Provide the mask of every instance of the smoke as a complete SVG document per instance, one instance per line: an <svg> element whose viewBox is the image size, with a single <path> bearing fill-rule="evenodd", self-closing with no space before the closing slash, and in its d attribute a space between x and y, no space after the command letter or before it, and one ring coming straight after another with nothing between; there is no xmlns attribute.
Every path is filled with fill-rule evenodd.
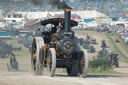
<svg viewBox="0 0 128 85"><path fill-rule="evenodd" d="M49 1L49 5L50 4L53 6L57 6L58 9L68 8L72 8L71 7L67 5L67 3L63 0L47 0Z"/></svg>
<svg viewBox="0 0 128 85"><path fill-rule="evenodd" d="M31 0L31 2L35 5L40 5L46 2L47 2L51 5L58 8L59 9L67 8L71 8L72 7L68 6L65 0Z"/></svg>
<svg viewBox="0 0 128 85"><path fill-rule="evenodd" d="M35 5L42 5L42 4L47 2L52 6L57 7L59 9L67 8L71 8L72 7L68 6L65 0L21 0L24 1L31 2ZM22 1L20 0L0 0L0 2L8 2L8 3L12 1Z"/></svg>
<svg viewBox="0 0 128 85"><path fill-rule="evenodd" d="M28 0L31 2L35 5L40 5L47 0Z"/></svg>

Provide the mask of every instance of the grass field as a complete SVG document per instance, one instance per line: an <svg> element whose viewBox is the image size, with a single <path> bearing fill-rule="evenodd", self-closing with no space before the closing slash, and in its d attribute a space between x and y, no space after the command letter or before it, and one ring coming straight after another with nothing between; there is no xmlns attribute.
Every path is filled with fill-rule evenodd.
<svg viewBox="0 0 128 85"><path fill-rule="evenodd" d="M13 51L13 52L16 56L17 57L23 57L30 56L31 52L30 54L29 49L24 47L23 44L18 44L15 37L16 36L12 37L12 40L10 40L12 46L16 46L17 45L22 47L21 51Z"/></svg>
<svg viewBox="0 0 128 85"><path fill-rule="evenodd" d="M117 72L113 70L104 71L100 71L96 70L98 71L93 71L89 70L88 73L89 74L96 74L100 75L101 73L101 75L106 74L104 75L113 74L122 74L119 72ZM61 73L67 73L65 69L61 70L63 69L59 69L58 72Z"/></svg>
<svg viewBox="0 0 128 85"><path fill-rule="evenodd" d="M112 50L114 53L118 53L120 55L121 59L122 60L128 62L128 58L127 55L123 54L120 49L119 49L115 43L115 42L112 38L108 33L105 33L105 34L109 40L112 44Z"/></svg>
<svg viewBox="0 0 128 85"><path fill-rule="evenodd" d="M114 33L114 36L120 40L120 44L125 50L126 51L128 52L128 44L127 46L123 39L119 36L120 35L115 32Z"/></svg>
<svg viewBox="0 0 128 85"><path fill-rule="evenodd" d="M13 51L14 54L18 57L22 57L31 56L31 54L28 50L28 48L25 48L23 46L21 51Z"/></svg>
<svg viewBox="0 0 128 85"><path fill-rule="evenodd" d="M89 71L88 74L122 74L119 72L117 72L113 70L109 70L111 71Z"/></svg>

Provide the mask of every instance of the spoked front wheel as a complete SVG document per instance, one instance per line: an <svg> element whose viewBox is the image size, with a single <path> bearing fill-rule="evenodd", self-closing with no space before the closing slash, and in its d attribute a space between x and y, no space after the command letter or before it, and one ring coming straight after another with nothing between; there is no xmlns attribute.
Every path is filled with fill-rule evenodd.
<svg viewBox="0 0 128 85"><path fill-rule="evenodd" d="M50 48L48 53L47 62L47 66L48 74L49 76L54 77L55 76L56 66L56 52L54 48Z"/></svg>

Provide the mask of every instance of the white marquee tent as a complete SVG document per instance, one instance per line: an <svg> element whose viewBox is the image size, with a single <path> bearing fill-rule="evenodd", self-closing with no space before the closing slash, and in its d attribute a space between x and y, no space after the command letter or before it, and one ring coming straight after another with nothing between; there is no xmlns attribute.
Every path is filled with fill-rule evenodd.
<svg viewBox="0 0 128 85"><path fill-rule="evenodd" d="M25 16L29 19L37 19L47 17L48 13L49 14L53 16L56 14L60 14L65 13L63 11L55 12L50 12L44 11L46 12L17 12L18 14L22 14L22 16ZM107 16L103 13L101 13L99 12L94 10L92 11L86 10L88 11L72 11L72 14L76 14L80 16L81 16L81 18L85 19L92 18L105 17Z"/></svg>

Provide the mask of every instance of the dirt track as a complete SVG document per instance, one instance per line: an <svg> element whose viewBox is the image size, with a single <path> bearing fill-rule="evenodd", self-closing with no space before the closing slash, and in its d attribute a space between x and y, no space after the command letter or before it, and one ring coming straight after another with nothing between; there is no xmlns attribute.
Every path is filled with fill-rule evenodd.
<svg viewBox="0 0 128 85"><path fill-rule="evenodd" d="M121 61L120 66L120 68L113 69L115 70L122 73L123 74L113 75L95 75L89 74L87 78L73 77L68 77L67 74L62 74L64 73L55 74L57 75L53 78L46 75L46 74L42 76L34 76L31 71L31 66L30 57L18 57L17 60L19 62L19 66L20 70L19 72L8 72L7 70L7 66L6 66L9 59L0 59L0 85L128 85L128 64L122 63ZM103 34L95 33L95 35L97 35L93 37L97 38L98 43L100 43L102 39L106 39L105 36L100 36ZM101 49L97 47L96 49L99 50ZM92 33L94 34L94 33L93 32L89 32ZM100 47L100 44L99 45Z"/></svg>
<svg viewBox="0 0 128 85"><path fill-rule="evenodd" d="M35 76L30 73L22 72L14 72L16 73L12 72L11 73L7 72L0 72L0 85L128 85L128 77L113 76L109 75L110 76L100 75L88 75L88 78L71 77L69 77L65 75L56 75L56 77L52 78L53 77L43 76Z"/></svg>

